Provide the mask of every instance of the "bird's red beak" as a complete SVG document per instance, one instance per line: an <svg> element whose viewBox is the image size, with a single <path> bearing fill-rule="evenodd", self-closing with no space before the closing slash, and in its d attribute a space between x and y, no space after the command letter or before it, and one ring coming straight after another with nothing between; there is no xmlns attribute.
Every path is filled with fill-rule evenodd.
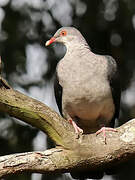
<svg viewBox="0 0 135 180"><path fill-rule="evenodd" d="M53 37L45 43L45 46L48 46L53 43L53 42L57 39Z"/></svg>

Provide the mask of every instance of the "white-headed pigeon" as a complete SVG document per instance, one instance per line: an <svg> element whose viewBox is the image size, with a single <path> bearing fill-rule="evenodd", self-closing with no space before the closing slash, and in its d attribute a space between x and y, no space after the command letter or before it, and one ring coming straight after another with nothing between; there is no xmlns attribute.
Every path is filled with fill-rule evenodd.
<svg viewBox="0 0 135 180"><path fill-rule="evenodd" d="M46 42L46 47L52 43L57 42L64 44L66 47L66 52L64 57L60 61L57 66L56 73L56 79L54 87L56 100L59 110L63 117L67 119L73 126L77 134L84 133L92 133L96 132L96 134L103 132L106 144L106 138L105 131L117 131L111 127L114 127L115 118L118 118L119 114L120 102L120 92L121 94L117 65L114 59L110 56L98 55L92 52L89 46L84 38L80 32L76 28L72 27L62 27L57 31L51 39Z"/></svg>

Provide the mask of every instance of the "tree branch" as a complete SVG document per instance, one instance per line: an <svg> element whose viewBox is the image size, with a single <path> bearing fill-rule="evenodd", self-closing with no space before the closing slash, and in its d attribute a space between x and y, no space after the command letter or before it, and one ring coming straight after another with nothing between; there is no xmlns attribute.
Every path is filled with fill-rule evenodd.
<svg viewBox="0 0 135 180"><path fill-rule="evenodd" d="M72 126L64 119L58 115L58 114L42 103L19 92L12 89L2 77L0 77L0 112L5 112L12 116L17 118L47 133L51 138L58 145L57 148L48 150L43 152L32 152L9 155L0 157L0 177L2 177L11 174L28 171L31 172L50 173L61 172L67 172L82 171L87 170L93 172L101 170L102 171L112 167L129 159L135 157L135 118L129 122L118 128L118 132L107 132L107 144L104 143L104 139L101 133L98 137L94 134L82 135L77 139Z"/></svg>
<svg viewBox="0 0 135 180"><path fill-rule="evenodd" d="M0 78L0 112L5 112L12 116L22 120L23 121L30 124L35 127L36 127L49 135L53 141L57 144L67 148L71 145L71 140L75 139L75 135L73 129L73 128L66 120L59 116L59 115L44 104L19 92L15 90L12 89L3 78Z"/></svg>
<svg viewBox="0 0 135 180"><path fill-rule="evenodd" d="M7 175L12 174L26 172L50 173L52 172L55 173L62 172L60 173L78 171L89 170L89 172L93 172L97 170L103 171L107 169L111 168L131 158L135 158L135 119L129 122L118 128L118 133L109 132L107 135L107 145L104 143L102 135L97 136L94 134L82 136L81 139L78 139L78 148L69 150L61 148L56 148L48 150L41 152L32 152L9 155L0 157L0 177L3 177Z"/></svg>

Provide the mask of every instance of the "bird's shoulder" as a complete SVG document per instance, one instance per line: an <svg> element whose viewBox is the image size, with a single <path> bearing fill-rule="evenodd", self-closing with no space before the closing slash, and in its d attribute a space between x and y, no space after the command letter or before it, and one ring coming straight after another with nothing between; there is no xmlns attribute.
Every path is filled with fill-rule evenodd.
<svg viewBox="0 0 135 180"><path fill-rule="evenodd" d="M107 75L108 73L108 78L112 78L110 77L115 76L118 72L118 66L116 61L112 56L106 55L104 56L107 62L107 68L108 72Z"/></svg>

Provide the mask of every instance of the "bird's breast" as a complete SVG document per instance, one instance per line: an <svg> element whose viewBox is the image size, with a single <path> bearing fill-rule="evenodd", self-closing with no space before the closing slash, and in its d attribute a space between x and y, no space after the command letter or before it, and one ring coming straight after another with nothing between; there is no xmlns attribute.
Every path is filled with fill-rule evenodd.
<svg viewBox="0 0 135 180"><path fill-rule="evenodd" d="M107 83L100 83L100 86L98 82L98 81L91 82L91 80L89 85L87 84L82 84L79 86L71 86L63 89L63 95L62 99L63 103L63 107L70 116L74 118L74 117L78 117L79 119L80 126L85 126L89 127L89 125L91 130L93 125L93 129L99 129L99 124L108 125L111 120L113 116L115 109L112 97L111 91L108 85L108 88L106 84Z"/></svg>
<svg viewBox="0 0 135 180"><path fill-rule="evenodd" d="M97 63L97 65L95 61L92 62L88 61L87 62L79 60L80 61L76 61L72 64L71 65L71 61L61 61L57 68L58 78L59 78L59 82L63 88L62 102L63 110L64 111L69 114L72 118L77 117L79 118L79 122L80 126L87 126L92 128L90 129L99 129L99 124L104 124L104 125L108 124L113 116L115 109L113 101L112 96L111 90L109 82L107 78L106 67L103 61L103 63Z"/></svg>

